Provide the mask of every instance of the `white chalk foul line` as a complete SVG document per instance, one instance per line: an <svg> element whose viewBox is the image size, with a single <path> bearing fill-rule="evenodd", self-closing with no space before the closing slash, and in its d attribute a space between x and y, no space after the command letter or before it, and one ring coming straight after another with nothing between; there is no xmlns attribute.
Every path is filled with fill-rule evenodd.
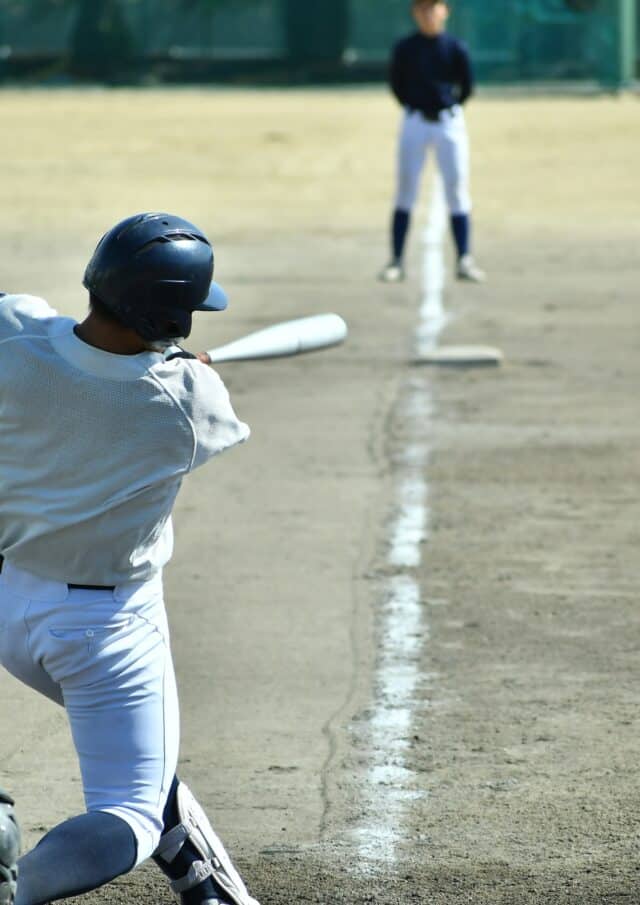
<svg viewBox="0 0 640 905"><path fill-rule="evenodd" d="M401 416L407 441L398 457L397 480L394 503L395 514L388 535L388 562L396 572L384 582L379 630L379 650L375 676L375 700L368 724L368 761L364 809L367 816L356 832L360 862L396 862L399 847L405 838L406 807L408 801L424 796L409 766L408 757L417 708L423 705L419 696L434 677L423 672L422 663L430 635L415 570L420 566L429 528L429 489L426 475L432 432L433 402L426 374L412 377L403 401ZM424 236L423 293L415 335L417 354L433 349L448 319L443 304L445 281L443 242L446 226L446 210L441 181L437 178L430 201L427 225Z"/></svg>

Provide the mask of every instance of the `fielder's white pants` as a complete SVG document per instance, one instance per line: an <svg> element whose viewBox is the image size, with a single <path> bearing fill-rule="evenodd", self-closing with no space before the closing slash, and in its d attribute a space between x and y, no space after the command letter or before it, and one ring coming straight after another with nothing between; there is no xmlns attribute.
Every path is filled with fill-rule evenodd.
<svg viewBox="0 0 640 905"><path fill-rule="evenodd" d="M147 582L134 582L117 586L113 592L69 588L61 582L45 580L5 563L0 578L0 662L19 680L65 707L78 756L87 810L109 812L128 822L138 842L138 864L150 856L157 846L163 826L162 815L171 782L176 771L179 742L178 703L160 575Z"/></svg>
<svg viewBox="0 0 640 905"><path fill-rule="evenodd" d="M461 106L456 106L448 110L442 111L437 122L428 121L417 111L406 111L401 122L397 154L397 184L395 208L406 211L411 211L417 199L421 177L427 158L427 153L430 148L434 149L443 184L449 210L452 215L467 214L472 210L469 186L469 146L464 114Z"/></svg>

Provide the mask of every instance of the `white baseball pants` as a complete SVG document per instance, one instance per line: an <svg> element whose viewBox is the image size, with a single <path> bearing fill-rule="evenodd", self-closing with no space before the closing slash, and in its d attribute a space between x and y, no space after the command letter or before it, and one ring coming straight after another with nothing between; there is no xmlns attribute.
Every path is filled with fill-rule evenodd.
<svg viewBox="0 0 640 905"><path fill-rule="evenodd" d="M79 763L87 810L110 812L127 822L138 840L138 864L148 858L157 846L163 826L162 815L170 785L176 771L179 743L178 703L160 575L147 582L134 582L117 586L113 592L69 588L61 582L45 580L5 563L0 578L0 662L18 679L66 708Z"/></svg>
<svg viewBox="0 0 640 905"><path fill-rule="evenodd" d="M447 203L451 215L468 214L472 210L469 186L469 146L464 114L461 106L456 106L448 110L442 111L437 122L428 121L417 111L406 111L401 123L397 151L397 186L395 202L395 209L411 212L418 196L422 172L426 162L428 149L433 147L441 174Z"/></svg>

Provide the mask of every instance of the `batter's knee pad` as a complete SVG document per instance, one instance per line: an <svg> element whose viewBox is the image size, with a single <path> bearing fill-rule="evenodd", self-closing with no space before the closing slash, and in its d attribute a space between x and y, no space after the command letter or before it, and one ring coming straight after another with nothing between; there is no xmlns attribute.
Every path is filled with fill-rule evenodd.
<svg viewBox="0 0 640 905"><path fill-rule="evenodd" d="M18 870L17 865L21 842L19 826L14 811L14 801L8 794L0 789L0 905L13 905L15 896Z"/></svg>
<svg viewBox="0 0 640 905"><path fill-rule="evenodd" d="M152 857L155 862L171 880L171 888L177 894L183 894L204 882L210 878L228 901L234 905L260 905L249 894L240 876L220 840L213 830L204 812L184 782L178 782L171 791L176 800L168 803L168 813L173 814Z"/></svg>

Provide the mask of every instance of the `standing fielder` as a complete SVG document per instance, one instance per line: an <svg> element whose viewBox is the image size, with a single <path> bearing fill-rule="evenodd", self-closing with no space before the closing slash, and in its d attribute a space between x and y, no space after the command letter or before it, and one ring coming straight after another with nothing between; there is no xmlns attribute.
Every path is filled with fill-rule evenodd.
<svg viewBox="0 0 640 905"><path fill-rule="evenodd" d="M403 258L412 210L417 198L420 180L428 149L433 146L442 177L457 255L457 278L480 283L486 276L475 264L470 252L471 204L469 189L469 161L468 140L462 106L473 92L473 78L467 47L444 31L450 8L444 0L412 0L412 10L418 31L398 42L393 51L389 75L391 89L405 111L400 130L397 158L397 182L395 204L391 227L391 260L379 275L383 282L401 282L404 278Z"/></svg>
<svg viewBox="0 0 640 905"><path fill-rule="evenodd" d="M235 415L222 380L207 364L209 356L184 353L174 343L190 334L193 311L224 310L227 298L213 279L213 249L204 234L190 222L168 214L143 214L126 219L103 236L85 272L84 285L89 291L90 312L82 324L58 315L44 300L26 295L0 297L0 660L16 678L65 707L79 761L87 812L58 825L20 859L15 905L38 905L93 890L153 856L184 905L256 905L190 790L176 776L179 741L178 703L163 596L162 570L172 553L171 511L184 476L227 448L246 440L250 431Z"/></svg>

